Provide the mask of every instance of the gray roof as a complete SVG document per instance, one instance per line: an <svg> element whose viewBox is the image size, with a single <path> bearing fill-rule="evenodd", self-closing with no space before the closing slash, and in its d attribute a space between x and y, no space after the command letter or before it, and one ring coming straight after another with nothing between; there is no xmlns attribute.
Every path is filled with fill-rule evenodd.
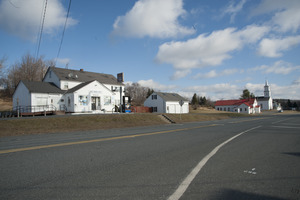
<svg viewBox="0 0 300 200"><path fill-rule="evenodd" d="M68 90L66 93L72 93L80 89L94 81L94 80L90 81L87 82L83 83L82 83Z"/></svg>
<svg viewBox="0 0 300 200"><path fill-rule="evenodd" d="M254 97L258 100L256 101L269 101L270 97L258 96L260 97Z"/></svg>
<svg viewBox="0 0 300 200"><path fill-rule="evenodd" d="M176 93L168 93L158 92L154 92L159 96L165 101L178 101L182 100L184 101L188 101L187 99L183 97Z"/></svg>
<svg viewBox="0 0 300 200"><path fill-rule="evenodd" d="M52 83L47 82L33 81L22 80L23 84L28 88L29 92L34 93L51 93L62 94L65 92Z"/></svg>
<svg viewBox="0 0 300 200"><path fill-rule="evenodd" d="M68 69L53 67L49 67L48 71L49 70L51 69L58 77L61 80L68 80L82 82L86 82L94 80L96 80L101 83L103 84L122 85L124 85L122 83L118 82L116 77L112 75L108 74L99 73L84 71Z"/></svg>

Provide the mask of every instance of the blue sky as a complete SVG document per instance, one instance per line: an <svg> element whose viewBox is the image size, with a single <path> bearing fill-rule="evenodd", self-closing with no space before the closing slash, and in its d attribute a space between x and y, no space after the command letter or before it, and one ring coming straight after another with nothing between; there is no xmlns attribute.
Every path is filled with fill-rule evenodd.
<svg viewBox="0 0 300 200"><path fill-rule="evenodd" d="M267 79L270 84L273 98L300 99L300 0L233 0L229 1L209 0L105 0L76 1L72 0L68 23L60 53L57 59L57 67L65 67L67 63L70 69L83 69L87 71L114 74L123 72L127 83L133 82L165 92L176 92L184 96L191 98L194 93L214 100L239 98L243 89L247 88L257 96L263 95L263 87ZM7 56L6 66L12 65L28 52L35 56L37 49L37 41L44 4L43 0L0 0L0 57ZM56 59L67 13L69 1L53 0L48 0L42 37L39 54L45 56L45 59Z"/></svg>

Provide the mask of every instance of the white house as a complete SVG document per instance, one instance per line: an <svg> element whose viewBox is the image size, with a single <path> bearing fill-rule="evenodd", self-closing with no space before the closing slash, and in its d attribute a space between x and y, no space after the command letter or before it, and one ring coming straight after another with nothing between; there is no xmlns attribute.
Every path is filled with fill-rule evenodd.
<svg viewBox="0 0 300 200"><path fill-rule="evenodd" d="M263 110L269 110L273 109L273 101L271 95L271 91L270 87L268 83L268 81L265 82L264 91L264 96L262 96L256 97L257 101L258 101L258 105L260 105L262 111Z"/></svg>
<svg viewBox="0 0 300 200"><path fill-rule="evenodd" d="M152 107L153 111L153 112L162 113L171 113L176 114L185 113L189 113L189 101L186 99L175 93L170 93L154 92L145 100L144 105L144 106L148 107ZM182 106L179 104L182 103Z"/></svg>
<svg viewBox="0 0 300 200"><path fill-rule="evenodd" d="M233 100L222 100L216 101L215 105L215 109L219 111L224 111L242 113L249 114L260 113L261 111L256 99L254 98L250 98L252 99Z"/></svg>
<svg viewBox="0 0 300 200"><path fill-rule="evenodd" d="M73 70L53 67L49 67L42 82L20 81L13 96L13 104L14 108L18 106L23 109L27 108L27 111L34 112L39 108L42 109L48 108L49 109L55 108L55 110L64 110L68 112L108 112L113 110L117 106L119 107L124 95L124 85L122 82L118 82L117 78L112 75L99 73L87 72L83 70ZM32 108L29 111L28 108Z"/></svg>
<svg viewBox="0 0 300 200"><path fill-rule="evenodd" d="M54 108L60 108L60 105L62 105L61 100L64 92L57 87L52 83L45 82L27 81L20 81L13 95L13 107L16 108L20 108L25 112L40 112L46 110L48 110Z"/></svg>

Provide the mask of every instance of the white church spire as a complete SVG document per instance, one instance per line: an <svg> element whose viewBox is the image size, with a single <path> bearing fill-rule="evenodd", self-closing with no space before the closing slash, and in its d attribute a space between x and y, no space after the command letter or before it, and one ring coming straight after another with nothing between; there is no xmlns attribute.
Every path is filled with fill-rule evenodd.
<svg viewBox="0 0 300 200"><path fill-rule="evenodd" d="M266 80L264 88L264 97L271 97L271 92L270 87L267 80Z"/></svg>

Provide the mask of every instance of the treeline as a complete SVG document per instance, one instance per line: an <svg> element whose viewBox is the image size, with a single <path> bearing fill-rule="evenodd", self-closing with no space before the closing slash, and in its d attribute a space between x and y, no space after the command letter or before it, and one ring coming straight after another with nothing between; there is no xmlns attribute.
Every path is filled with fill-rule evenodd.
<svg viewBox="0 0 300 200"><path fill-rule="evenodd" d="M287 110L298 110L299 112L300 108L300 100L296 100L284 99L274 99L274 101L281 104L282 109Z"/></svg>
<svg viewBox="0 0 300 200"><path fill-rule="evenodd" d="M144 102L154 91L154 90L148 87L141 86L139 83L127 83L125 86L125 95L130 96L131 98L131 104L135 106L142 106Z"/></svg>
<svg viewBox="0 0 300 200"><path fill-rule="evenodd" d="M54 62L51 60L45 60L43 56L36 58L28 53L22 57L20 61L16 62L16 63L6 67L5 64L6 59L4 56L0 61L0 86L4 87L4 93L7 97L11 97L15 90L20 80L38 81L42 80L49 66L54 66Z"/></svg>
<svg viewBox="0 0 300 200"><path fill-rule="evenodd" d="M191 101L192 108L195 110L200 106L210 107L214 107L214 102L204 96L202 97L203 96L198 96L195 92L194 94Z"/></svg>

